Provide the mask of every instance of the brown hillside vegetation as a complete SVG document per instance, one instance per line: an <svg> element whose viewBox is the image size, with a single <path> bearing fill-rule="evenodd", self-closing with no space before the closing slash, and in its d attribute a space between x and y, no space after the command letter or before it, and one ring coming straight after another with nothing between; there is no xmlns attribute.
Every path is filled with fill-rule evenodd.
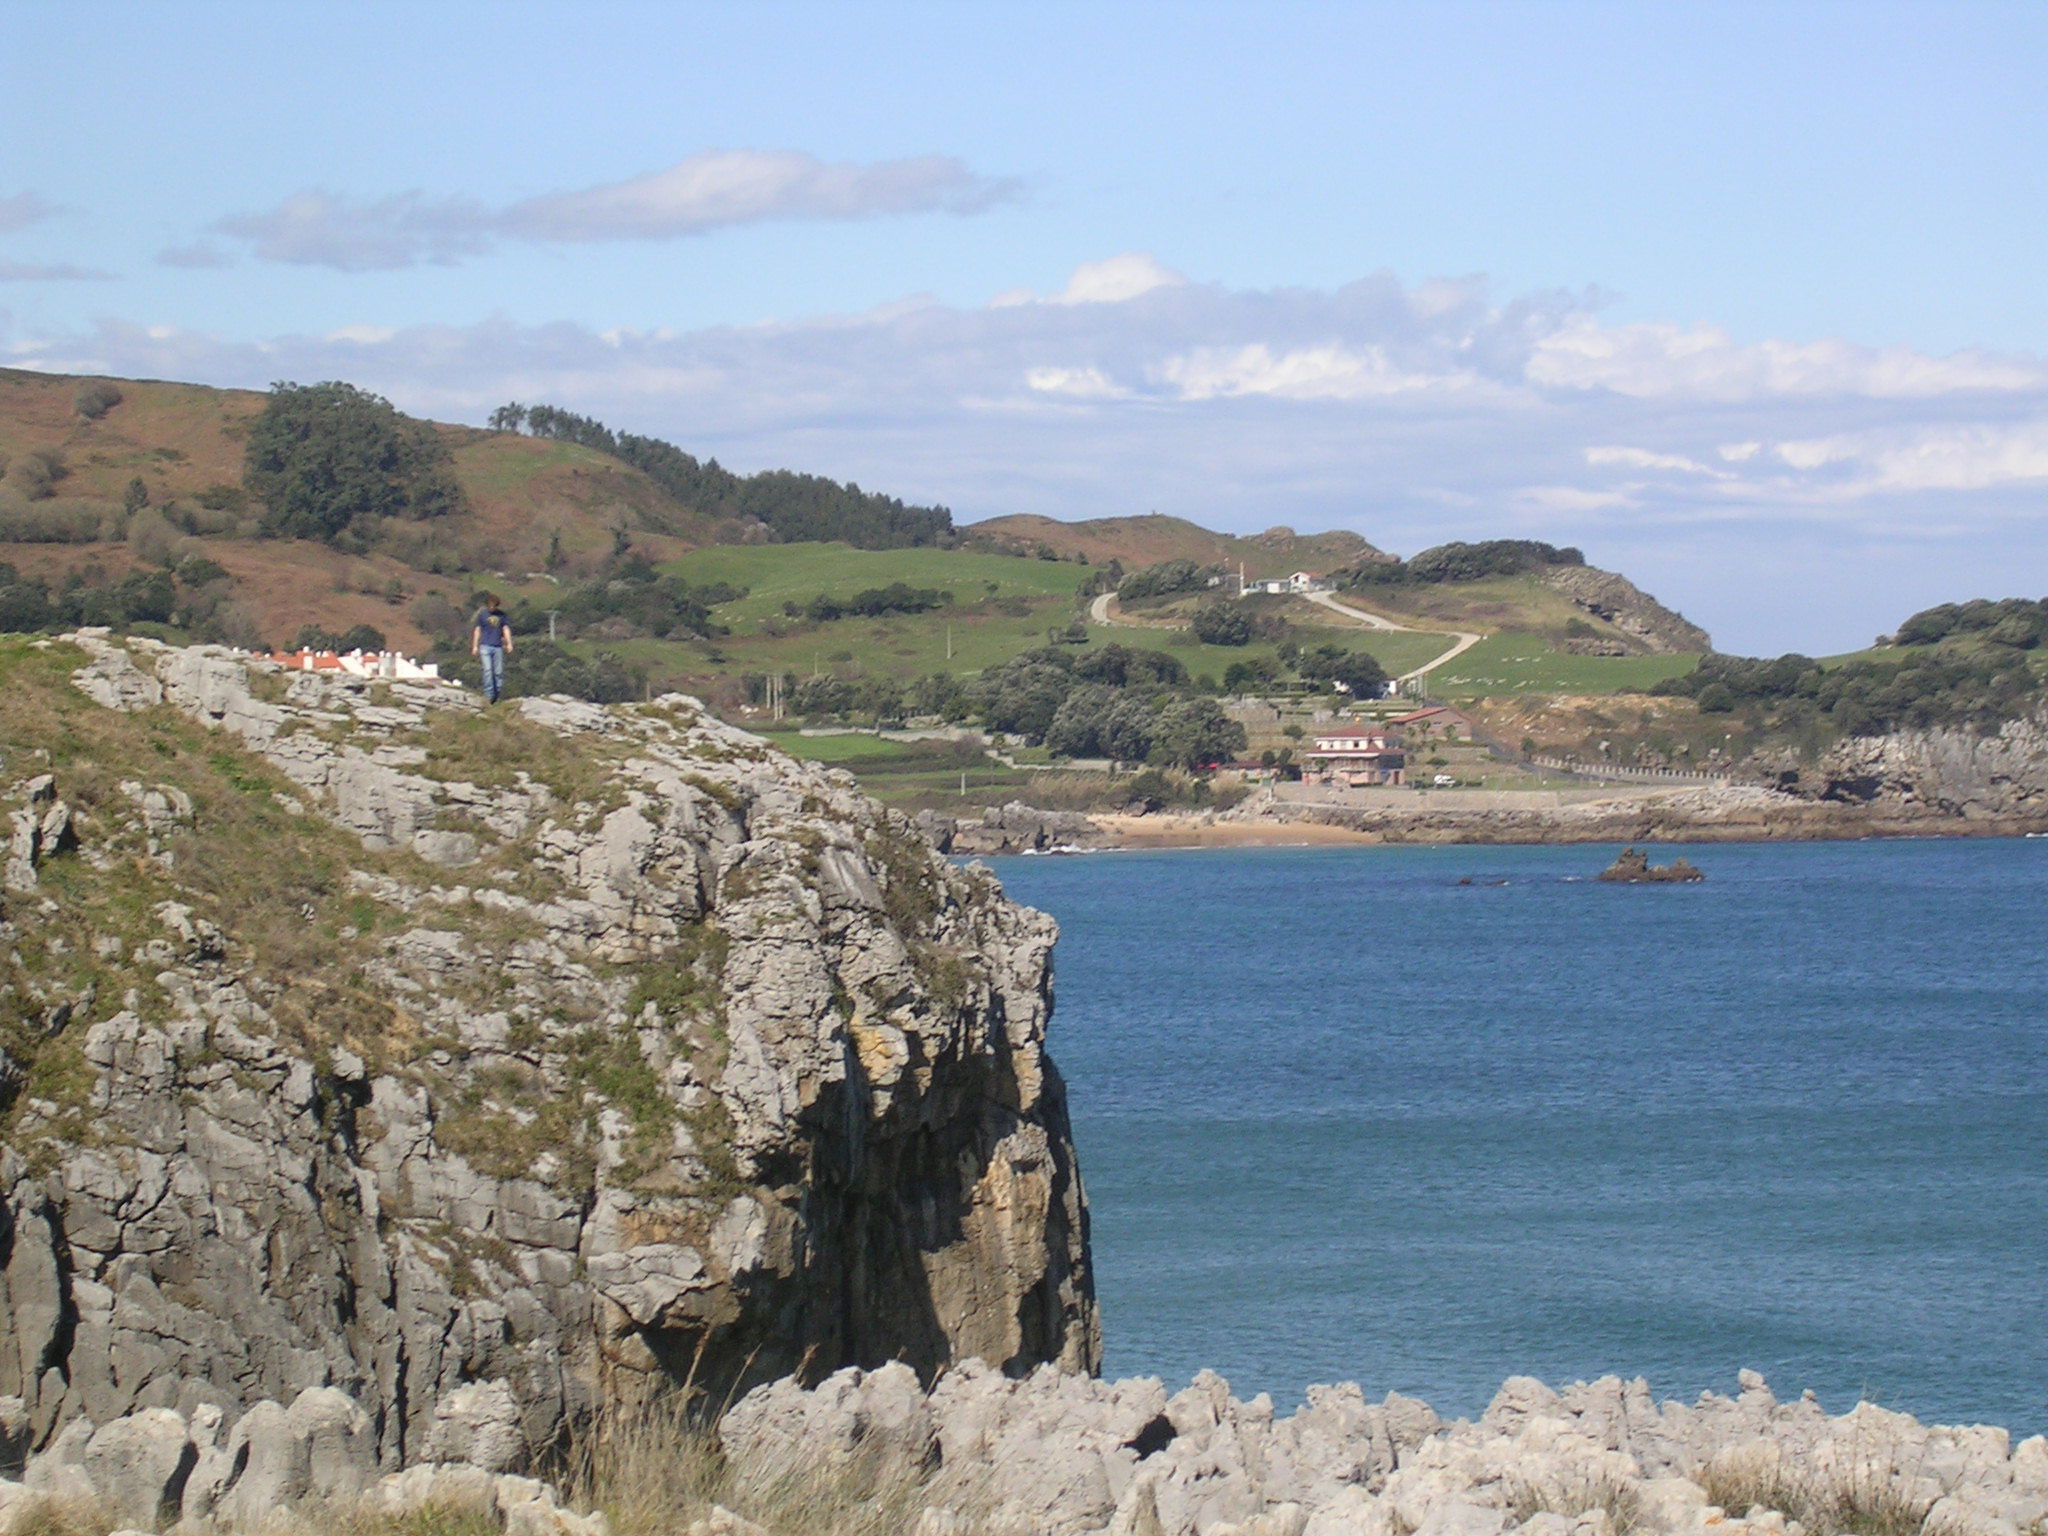
<svg viewBox="0 0 2048 1536"><path fill-rule="evenodd" d="M120 401L93 420L77 411L80 378L0 368L0 458L10 463L39 449L60 454L63 472L35 507L101 510L103 537L86 543L0 541L0 560L29 574L60 581L70 571L94 568L115 579L141 562L120 537L122 500L133 480L142 480L151 509L192 520L206 556L228 570L258 632L284 640L308 623L338 632L367 622L401 645L418 649L428 641L411 614L418 598L436 594L460 606L469 595L457 573L501 573L512 584L551 567L568 577L592 569L614 549L619 532L655 560L744 536L744 530L680 507L641 473L603 454L566 443L437 423L468 504L460 515L393 528L377 551L354 557L312 540L251 538L256 515L241 491L245 441L266 394L163 381L111 379Z"/></svg>
<svg viewBox="0 0 2048 1536"><path fill-rule="evenodd" d="M1129 572L1168 560L1187 559L1203 564L1243 565L1249 578L1278 577L1301 569L1324 574L1381 553L1363 537L1346 530L1303 535L1282 525L1248 537L1214 532L1184 519L1153 513L1067 523L1036 515L1012 515L979 522L962 530L969 537L1010 553L1035 554L1046 552L1063 559L1083 558L1096 565L1115 559Z"/></svg>

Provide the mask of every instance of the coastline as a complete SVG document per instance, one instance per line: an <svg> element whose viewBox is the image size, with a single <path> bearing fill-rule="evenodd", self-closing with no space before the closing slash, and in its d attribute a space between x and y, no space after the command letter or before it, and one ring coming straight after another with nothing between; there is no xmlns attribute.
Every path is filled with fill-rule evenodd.
<svg viewBox="0 0 2048 1536"><path fill-rule="evenodd" d="M1015 803L986 820L948 822L940 835L941 846L953 854L1335 846L1803 842L1925 837L1955 838L2012 837L2048 833L2048 815L1978 815L1923 807L1867 805L1809 800L1762 788L1697 788L1621 795L1561 805L1514 806L1495 794L1486 805L1383 805L1359 807L1306 804L1252 804L1225 811L1078 814L1042 812Z"/></svg>

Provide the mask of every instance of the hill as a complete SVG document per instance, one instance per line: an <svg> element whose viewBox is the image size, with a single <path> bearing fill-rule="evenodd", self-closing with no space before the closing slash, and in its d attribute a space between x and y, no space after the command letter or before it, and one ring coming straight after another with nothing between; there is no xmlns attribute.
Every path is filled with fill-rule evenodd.
<svg viewBox="0 0 2048 1536"><path fill-rule="evenodd" d="M433 643L418 606L428 596L459 608L469 600L471 573L594 570L615 549L619 529L659 558L743 534L739 525L684 509L639 472L604 454L569 443L437 423L433 430L450 453L466 505L446 518L397 529L373 548L344 549L309 539L253 539L255 512L243 487L245 445L266 394L162 381L99 381L0 368L0 560L58 584L77 571L117 579L166 552L166 544L203 551L233 582L237 630L220 638L287 640L307 623L338 633L366 623L413 650ZM82 390L108 384L118 399L93 416L78 410ZM139 482L146 538L130 538L132 487ZM37 462L55 469L47 485L32 484L24 472Z"/></svg>
<svg viewBox="0 0 2048 1536"><path fill-rule="evenodd" d="M1066 522L1035 515L1010 515L965 526L960 532L970 541L1015 554L1107 565L1114 560L1128 572L1172 560L1191 560L1201 565L1244 566L1248 579L1281 577L1303 569L1321 575L1381 554L1363 537L1346 529L1301 536L1283 525L1249 537L1218 533L1181 518L1152 514Z"/></svg>
<svg viewBox="0 0 2048 1536"><path fill-rule="evenodd" d="M139 625L167 640L289 645L303 633L380 640L465 666L467 616L483 588L500 591L519 620L519 687L609 700L683 686L736 713L778 680L781 695L829 680L808 703L857 692L870 718L909 708L912 683L941 676L958 685L1042 648L1123 645L1164 654L1193 691L1307 688L1338 653L1368 652L1390 677L1417 672L1469 634L1482 638L1467 667L1437 667L1428 684L1449 694L1631 690L1683 670L1707 637L1615 575L1580 565L1478 572L1472 554L1523 546L1444 546L1459 558L1397 562L1355 532L1225 534L1159 514L1063 524L1040 517L1004 517L954 530L948 512L793 471L740 476L677 448L547 406L505 406L489 430L388 418L430 449L444 490L428 514L349 515L318 538L282 536L277 510L251 492L250 445L266 463L277 420L271 395L164 381L88 379L0 369L0 629ZM1339 579L1349 610L1290 597L1245 602L1253 633L1203 637L1194 621L1222 595L1201 581L1168 600L1115 606L1107 595L1121 578L1177 561L1190 570L1241 569L1253 579L1307 570ZM822 527L865 547L798 535Z"/></svg>

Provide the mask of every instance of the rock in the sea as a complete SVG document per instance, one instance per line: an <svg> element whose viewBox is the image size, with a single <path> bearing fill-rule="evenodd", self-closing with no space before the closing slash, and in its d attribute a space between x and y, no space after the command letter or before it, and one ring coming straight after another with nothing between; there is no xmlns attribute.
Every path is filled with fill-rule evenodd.
<svg viewBox="0 0 2048 1536"><path fill-rule="evenodd" d="M1650 866L1647 851L1629 846L1597 878L1602 881L1620 883L1677 883L1701 881L1705 878L1704 873L1681 856L1665 866Z"/></svg>

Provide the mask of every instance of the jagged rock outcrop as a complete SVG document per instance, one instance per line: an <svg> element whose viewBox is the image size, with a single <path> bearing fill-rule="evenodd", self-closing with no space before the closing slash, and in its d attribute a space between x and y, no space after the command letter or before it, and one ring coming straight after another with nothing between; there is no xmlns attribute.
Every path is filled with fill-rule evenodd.
<svg viewBox="0 0 2048 1536"><path fill-rule="evenodd" d="M2048 721L2038 717L2009 721L1992 733L1962 729L1918 730L1845 738L1824 752L1815 764L1803 764L1790 755L1759 757L1743 766L1775 781L1786 792L1810 800L1857 808L1866 816L1900 825L1949 821L2015 827L2048 824Z"/></svg>
<svg viewBox="0 0 2048 1536"><path fill-rule="evenodd" d="M1682 856L1663 866L1651 866L1647 850L1628 846L1596 877L1600 882L1641 884L1654 883L1690 883L1704 880L1705 874Z"/></svg>
<svg viewBox="0 0 2048 1536"><path fill-rule="evenodd" d="M1651 653L1673 653L1711 650L1709 633L1641 591L1621 575L1585 565L1552 565L1541 568L1541 581L1569 599L1576 606L1631 636Z"/></svg>
<svg viewBox="0 0 2048 1536"><path fill-rule="evenodd" d="M928 810L918 812L917 827L943 852L957 855L1035 853L1098 846L1106 840L1099 825L1080 813L1037 809L1016 800L1000 806L987 807L978 817L947 817Z"/></svg>
<svg viewBox="0 0 2048 1536"><path fill-rule="evenodd" d="M840 773L793 761L676 697L610 709L546 698L489 711L459 687L283 673L240 654L81 635L6 645L0 673L34 730L0 744L0 811L11 816L10 887L0 918L0 1396L14 1395L24 1455L157 1409L178 1417L201 1475L200 1425L230 1446L249 1423L330 1389L360 1412L376 1468L454 1459L500 1473L557 1446L595 1413L686 1383L719 1396L738 1379L902 1359L928 1374L962 1358L1085 1371L1099 1356L1082 1199L1059 1076L1044 1053L1053 923L1006 900L987 871L956 869ZM175 1439L166 1420L119 1453L144 1461Z"/></svg>
<svg viewBox="0 0 2048 1536"><path fill-rule="evenodd" d="M2013 1536L2048 1529L2048 1441L2036 1435L2013 1448L2004 1429L1930 1426L1868 1404L1831 1418L1811 1396L1781 1404L1759 1374L1744 1372L1738 1397L1704 1394L1696 1404L1655 1403L1645 1382L1608 1378L1555 1391L1528 1377L1508 1380L1480 1421L1443 1423L1424 1403L1394 1395L1371 1404L1355 1384L1310 1388L1304 1406L1282 1418L1264 1395L1243 1403L1211 1372L1170 1398L1156 1379L1108 1383L1040 1372L1020 1382L967 1365L924 1394L908 1370L844 1371L810 1391L789 1380L758 1389L725 1417L720 1436L740 1474L768 1484L797 1464L844 1462L879 1450L927 1471L921 1531L1027 1531L1042 1536L1437 1536L1612 1536L1627 1530L1642 1536L1825 1536L1844 1530L1916 1530L1931 1536Z"/></svg>
<svg viewBox="0 0 2048 1536"><path fill-rule="evenodd" d="M96 1427L83 1418L70 1423L50 1447L21 1466L0 1467L22 1481L0 1480L0 1531L11 1535L40 1512L94 1519L131 1530L275 1530L300 1509L318 1509L332 1518L353 1511L365 1525L433 1512L521 1536L608 1536L605 1517L570 1509L551 1484L462 1462L421 1464L381 1476L375 1434L367 1414L340 1391L321 1387L303 1392L288 1407L267 1399L251 1406L225 1436L221 1408L204 1404L190 1417L166 1408L148 1408ZM19 1399L0 1399L0 1406L21 1407Z"/></svg>

